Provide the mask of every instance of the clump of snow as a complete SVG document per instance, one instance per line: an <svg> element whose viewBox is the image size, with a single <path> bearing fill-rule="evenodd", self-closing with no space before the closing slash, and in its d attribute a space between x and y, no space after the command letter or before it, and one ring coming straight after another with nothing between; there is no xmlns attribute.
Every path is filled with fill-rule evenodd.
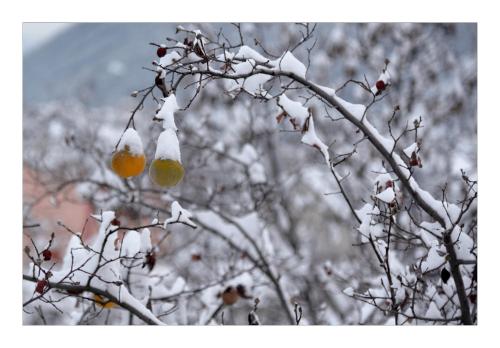
<svg viewBox="0 0 500 348"><path fill-rule="evenodd" d="M431 302L425 314L425 318L434 319L441 319L442 317L441 311L439 310L434 302Z"/></svg>
<svg viewBox="0 0 500 348"><path fill-rule="evenodd" d="M282 56L271 63L275 70L279 71L292 73L300 77L305 78L306 70L307 70L304 64L297 59L290 51L286 51Z"/></svg>
<svg viewBox="0 0 500 348"><path fill-rule="evenodd" d="M414 143L412 144L403 150L403 151L408 158L412 157L412 153L414 152L416 153L418 149L418 147L417 143Z"/></svg>
<svg viewBox="0 0 500 348"><path fill-rule="evenodd" d="M234 95L242 89L252 95L262 94L265 92L262 87L271 77L270 75L262 74L257 74L244 78L235 80L231 79L226 80L226 88L228 92L232 95ZM237 64L232 65L234 72L232 72L232 75L242 75L251 73L255 68L255 61L252 59L247 60L247 61Z"/></svg>
<svg viewBox="0 0 500 348"><path fill-rule="evenodd" d="M474 245L473 241L466 233L462 231L458 224L452 231L451 236L451 240L454 244L455 250L458 258L463 260L474 261L475 257L472 252Z"/></svg>
<svg viewBox="0 0 500 348"><path fill-rule="evenodd" d="M353 104L339 97L334 93L332 95L335 101L339 104L347 111L355 117L356 119L361 120L366 110L366 106L361 104Z"/></svg>
<svg viewBox="0 0 500 348"><path fill-rule="evenodd" d="M177 132L177 128L175 123L174 114L179 108L176 97L173 93L166 98L161 98L164 102L161 108L157 113L156 118L163 120L163 129L172 129Z"/></svg>
<svg viewBox="0 0 500 348"><path fill-rule="evenodd" d="M168 159L177 161L181 163L181 156L180 152L179 143L175 130L171 128L167 128L166 130L161 133L158 139L157 144L155 155L155 159Z"/></svg>
<svg viewBox="0 0 500 348"><path fill-rule="evenodd" d="M235 157L239 160L244 163L248 165L258 160L259 156L255 148L250 143L246 143L241 150L241 152Z"/></svg>
<svg viewBox="0 0 500 348"><path fill-rule="evenodd" d="M387 152L391 153L393 149L394 145L394 140L386 137L382 136L376 128L365 118L363 121L363 123L368 130L372 135L375 138L380 142ZM396 161L396 156L398 156L399 155L393 153L393 156ZM403 164L406 168L406 166L403 161Z"/></svg>
<svg viewBox="0 0 500 348"><path fill-rule="evenodd" d="M378 199L388 204L393 202L395 198L395 193L393 187L389 187L375 196Z"/></svg>
<svg viewBox="0 0 500 348"><path fill-rule="evenodd" d="M308 119L309 121L307 129L303 135L301 141L305 144L312 146L320 150L324 158L327 165L330 166L330 158L328 148L317 135L315 130L314 121L312 115Z"/></svg>
<svg viewBox="0 0 500 348"><path fill-rule="evenodd" d="M360 210L356 210L356 214L361 221L361 223L357 230L361 233L361 241L364 243L368 242L370 235L379 236L382 232L382 225L375 223L373 218L381 213L377 206L374 206L370 204L366 203Z"/></svg>
<svg viewBox="0 0 500 348"><path fill-rule="evenodd" d="M349 288L345 288L343 291L344 294L348 296L352 296L354 295L354 291L352 287L347 287Z"/></svg>
<svg viewBox="0 0 500 348"><path fill-rule="evenodd" d="M151 233L149 229L148 228L144 228L141 233L140 236L140 251L144 253L150 252L152 248L151 237Z"/></svg>
<svg viewBox="0 0 500 348"><path fill-rule="evenodd" d="M164 225L165 230L168 224L178 223L182 223L194 228L198 227L197 226L190 218L192 217L192 213L185 209L181 207L181 205L176 201L175 200L172 204L171 209L171 217L165 220Z"/></svg>
<svg viewBox="0 0 500 348"><path fill-rule="evenodd" d="M119 151L124 150L127 146L131 154L140 155L144 153L143 149L143 145L139 135L136 130L132 128L128 128L124 133L119 142L117 149Z"/></svg>
<svg viewBox="0 0 500 348"><path fill-rule="evenodd" d="M266 58L262 56L262 55L251 48L245 45L241 46L238 52L234 57L240 59L252 59L257 62L260 63L266 63L270 60Z"/></svg>
<svg viewBox="0 0 500 348"><path fill-rule="evenodd" d="M224 53L217 55L217 59L220 61L230 60L228 61L230 61L234 59L235 57L235 53L227 51L224 52Z"/></svg>
<svg viewBox="0 0 500 348"><path fill-rule="evenodd" d="M247 143L243 147L240 153L236 157L242 162L248 166L248 173L252 184L257 184L266 183L267 179L265 171L265 167L259 162L259 157L256 150L251 144Z"/></svg>
<svg viewBox="0 0 500 348"><path fill-rule="evenodd" d="M180 54L176 51L172 51L172 52L167 54L163 57L161 58L159 63L162 68L166 68L170 66L181 59L182 58ZM166 72L166 70L163 71Z"/></svg>
<svg viewBox="0 0 500 348"><path fill-rule="evenodd" d="M307 108L303 106L300 102L294 101L290 99L284 94L277 98L277 102L278 106L290 116L292 121L297 127L298 129L302 130L304 126L306 120L309 116L309 112Z"/></svg>
<svg viewBox="0 0 500 348"><path fill-rule="evenodd" d="M262 244L261 248L265 253L267 255L271 256L275 255L275 251L274 246L272 242L269 230L270 229L264 228L262 234L263 232L261 243Z"/></svg>
<svg viewBox="0 0 500 348"><path fill-rule="evenodd" d="M266 183L267 179L265 171L265 167L260 163L259 162L255 162L250 165L249 169L250 182L253 184L261 184Z"/></svg>
<svg viewBox="0 0 500 348"><path fill-rule="evenodd" d="M139 254L141 243L141 237L138 232L134 230L129 230L131 231L127 231L123 239L121 248L124 256L130 257L134 257L138 252Z"/></svg>
<svg viewBox="0 0 500 348"><path fill-rule="evenodd" d="M439 254L446 254L443 246L440 247L437 240L432 240L431 248L428 253L426 260L422 262L421 268L423 272L425 272L436 269L441 266L446 262L444 257Z"/></svg>
<svg viewBox="0 0 500 348"><path fill-rule="evenodd" d="M406 296L405 288L404 288L402 284L398 279L394 279L392 288L396 290L395 295L395 303L396 305L401 303L405 300Z"/></svg>

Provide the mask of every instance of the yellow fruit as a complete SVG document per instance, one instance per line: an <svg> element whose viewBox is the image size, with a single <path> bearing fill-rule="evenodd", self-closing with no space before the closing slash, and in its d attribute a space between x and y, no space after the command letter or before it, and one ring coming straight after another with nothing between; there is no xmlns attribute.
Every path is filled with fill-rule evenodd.
<svg viewBox="0 0 500 348"><path fill-rule="evenodd" d="M100 296L96 294L94 294L94 299L99 306L108 309L113 308L117 305L115 303Z"/></svg>
<svg viewBox="0 0 500 348"><path fill-rule="evenodd" d="M172 187L178 184L182 179L184 175L184 169L181 163L177 161L168 159L155 159L151 164L149 171L150 179L156 184L163 187Z"/></svg>
<svg viewBox="0 0 500 348"><path fill-rule="evenodd" d="M128 145L125 145L124 149L116 152L112 158L111 166L114 172L121 177L125 178L140 175L143 171L146 164L146 160L144 154L138 155L131 153Z"/></svg>

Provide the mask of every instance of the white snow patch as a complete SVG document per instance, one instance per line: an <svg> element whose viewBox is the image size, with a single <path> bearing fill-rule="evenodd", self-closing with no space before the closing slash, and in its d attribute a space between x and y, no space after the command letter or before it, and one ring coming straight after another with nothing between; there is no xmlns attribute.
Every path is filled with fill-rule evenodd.
<svg viewBox="0 0 500 348"><path fill-rule="evenodd" d="M345 288L343 291L343 293L347 295L348 296L352 296L354 295L354 291L352 287L347 287L349 288Z"/></svg>
<svg viewBox="0 0 500 348"><path fill-rule="evenodd" d="M138 232L134 230L129 230L131 231L127 231L123 239L121 248L122 248L123 255L129 257L133 257L138 253L139 253L141 245L141 237Z"/></svg>
<svg viewBox="0 0 500 348"><path fill-rule="evenodd" d="M127 146L131 154L140 155L144 153L143 149L143 145L141 140L136 130L132 128L128 128L123 135L119 142L117 149L119 151L124 150L126 146Z"/></svg>
<svg viewBox="0 0 500 348"><path fill-rule="evenodd" d="M159 63L163 69L170 66L178 61L182 58L180 54L176 51L172 51L172 52L167 54L159 60L161 61Z"/></svg>
<svg viewBox="0 0 500 348"><path fill-rule="evenodd" d="M354 104L347 101L339 97L334 93L333 92L332 96L337 103L339 104L351 114L356 118L359 120L361 120L366 110L366 109L365 105L359 104Z"/></svg>
<svg viewBox="0 0 500 348"><path fill-rule="evenodd" d="M361 223L357 230L361 233L361 241L364 243L368 242L370 235L378 236L382 233L382 228L380 224L372 224L373 217L381 213L377 206L374 206L370 204L366 203L362 208L356 211L357 215L361 221Z"/></svg>
<svg viewBox="0 0 500 348"><path fill-rule="evenodd" d="M395 193L393 188L391 186L375 196L378 199L388 204L393 202L395 198Z"/></svg>
<svg viewBox="0 0 500 348"><path fill-rule="evenodd" d="M305 144L315 147L320 150L323 156L328 167L330 165L330 158L328 148L317 135L315 130L314 121L312 115L308 118L309 122L307 130L303 135L301 141Z"/></svg>
<svg viewBox="0 0 500 348"><path fill-rule="evenodd" d="M431 248L428 253L426 260L422 262L422 263L421 267L423 272L425 272L436 269L441 266L446 262L444 257L439 255L438 251L442 252L443 251L439 245L438 241L434 239L431 243Z"/></svg>
<svg viewBox="0 0 500 348"><path fill-rule="evenodd" d="M192 217L192 213L187 210L182 208L180 204L176 201L175 200L172 204L171 209L171 217L164 221L164 228L165 230L168 224L178 223L182 223L194 228L198 227L197 226L190 218Z"/></svg>
<svg viewBox="0 0 500 348"><path fill-rule="evenodd" d="M161 98L164 102L161 108L157 113L156 117L163 120L163 129L172 129L177 132L177 128L175 123L174 114L179 108L176 98L175 94L172 94L166 98Z"/></svg>
<svg viewBox="0 0 500 348"><path fill-rule="evenodd" d="M175 130L171 128L167 128L166 130L161 133L159 137L157 142L157 146L154 159L166 159L175 160L181 163L181 156L180 152L179 143Z"/></svg>
<svg viewBox="0 0 500 348"><path fill-rule="evenodd" d="M151 233L149 229L148 228L144 228L141 233L140 236L140 251L144 253L150 252L152 248L151 237Z"/></svg>
<svg viewBox="0 0 500 348"><path fill-rule="evenodd" d="M403 150L403 151L407 157L411 158L413 152L417 152L418 147L417 143L414 143L412 144Z"/></svg>
<svg viewBox="0 0 500 348"><path fill-rule="evenodd" d="M300 77L304 78L307 70L304 64L297 59L290 51L286 51L282 56L271 63L274 67L274 70L292 73Z"/></svg>
<svg viewBox="0 0 500 348"><path fill-rule="evenodd" d="M425 314L425 317L431 319L442 319L442 315L440 311L434 302L431 302Z"/></svg>
<svg viewBox="0 0 500 348"><path fill-rule="evenodd" d="M253 49L245 45L241 46L238 52L234 57L240 59L252 59L256 62L261 63L266 63L270 60L264 57ZM227 54L226 55L229 57Z"/></svg>
<svg viewBox="0 0 500 348"><path fill-rule="evenodd" d="M262 74L256 74L243 79L243 78L235 80L226 80L226 88L228 92L233 95L237 93L241 88L247 92L252 95L257 95L265 92L262 87L271 77L270 75ZM242 75L251 73L254 70L256 62L252 59L250 59L241 63L232 65L234 71L231 75Z"/></svg>
<svg viewBox="0 0 500 348"><path fill-rule="evenodd" d="M309 116L309 112L307 108L303 106L300 102L294 101L290 99L284 94L277 98L278 105L291 117L300 129L302 129L306 120Z"/></svg>
<svg viewBox="0 0 500 348"><path fill-rule="evenodd" d="M471 252L474 246L473 240L457 225L453 230L451 234L451 240L454 244L455 250L458 258L464 260L473 261L477 258Z"/></svg>

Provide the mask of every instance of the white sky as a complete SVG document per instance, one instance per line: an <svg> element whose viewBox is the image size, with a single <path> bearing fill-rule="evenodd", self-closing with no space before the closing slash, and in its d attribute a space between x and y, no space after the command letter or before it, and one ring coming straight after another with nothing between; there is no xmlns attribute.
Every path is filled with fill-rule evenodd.
<svg viewBox="0 0 500 348"><path fill-rule="evenodd" d="M23 23L23 52L24 54L30 51L44 43L60 32L72 25L72 23Z"/></svg>

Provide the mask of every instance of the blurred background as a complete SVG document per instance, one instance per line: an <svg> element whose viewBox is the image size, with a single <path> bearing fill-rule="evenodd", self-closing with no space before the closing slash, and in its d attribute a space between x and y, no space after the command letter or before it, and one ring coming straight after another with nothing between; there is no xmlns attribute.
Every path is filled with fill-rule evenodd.
<svg viewBox="0 0 500 348"><path fill-rule="evenodd" d="M59 220L75 232L85 230L89 240L98 226L88 215L103 210L117 210L121 221L133 225L167 218L171 201L178 200L205 224L240 238L214 215L220 210L242 223L266 251L283 280L287 300L302 304L306 324L384 324L384 319L342 294L344 287L364 288L362 279L376 274L369 250L361 246L356 224L319 152L300 144L300 135L275 120L280 111L275 103L254 102L248 95L233 99L224 94L224 84L217 82L207 85L189 109L175 114L186 175L181 185L167 191L154 188L146 173L133 180L133 190L109 169L112 151L137 101L130 93L153 85L155 74L146 69L156 57L156 48L148 43L165 43L166 37L184 38L176 32L177 23L25 23L23 27L23 245L31 244L30 237L42 246L55 231L55 259L64 255L70 234L58 224ZM319 23L312 39L293 52L308 67L307 78L336 90L350 79L375 83L388 57L392 83L388 96L370 110L369 119L384 135L395 104L401 109L395 124L401 128L421 116L423 121L421 154L423 166L415 175L423 187L439 198L446 183L450 202L462 198L461 169L477 178L477 24L357 23ZM217 294L228 285L244 284L250 294L261 299L261 320L268 324L287 323L276 296L268 281L223 241L203 228L194 231L176 226L165 241L163 230L152 231L159 248L155 286L161 286L171 295L187 289L208 288L177 296L175 303L161 304L173 313L161 319L173 324L199 324L208 319L220 301ZM360 143L354 155L338 168L357 210L370 197L374 179L383 167L381 159L366 142ZM242 23L241 28L246 44L266 56L278 56L301 40L301 26L293 23ZM307 101L314 107L317 132L334 155L349 152L360 137L346 121L331 122L321 104ZM155 143L163 127L152 120L157 104L148 99L134 121L144 144L148 163L154 155ZM104 323L105 315L89 319L75 312L73 302L64 316L47 306L45 320L56 324ZM182 23L185 28L198 29L213 39L222 33L231 41L238 41L238 33L231 23ZM240 301L226 311L226 324L244 324L253 301ZM338 94L346 100L366 104L369 100L360 87L350 84ZM40 315L25 313L25 324L41 324ZM114 310L111 323L126 324L127 318ZM420 255L408 251L408 263L416 262ZM178 102L182 108L188 99L180 93ZM25 285L25 296L30 297L34 289Z"/></svg>

